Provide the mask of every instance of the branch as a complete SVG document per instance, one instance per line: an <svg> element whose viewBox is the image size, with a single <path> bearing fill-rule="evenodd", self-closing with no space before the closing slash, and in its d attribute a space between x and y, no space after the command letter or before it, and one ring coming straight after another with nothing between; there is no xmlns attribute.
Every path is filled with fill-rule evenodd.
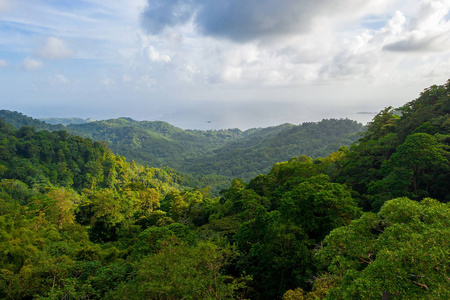
<svg viewBox="0 0 450 300"><path fill-rule="evenodd" d="M358 257L358 258L360 261L360 263L365 263L369 264L373 263L372 254L373 253L369 253L368 255L368 259L370 260L367 260L362 257Z"/></svg>
<svg viewBox="0 0 450 300"><path fill-rule="evenodd" d="M415 281L411 281L416 285L419 286L427 290L430 289L424 284L422 284Z"/></svg>

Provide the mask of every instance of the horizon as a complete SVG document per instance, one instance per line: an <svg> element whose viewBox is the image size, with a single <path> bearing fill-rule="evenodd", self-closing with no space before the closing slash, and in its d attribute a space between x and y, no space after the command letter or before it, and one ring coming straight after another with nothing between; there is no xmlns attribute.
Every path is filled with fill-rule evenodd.
<svg viewBox="0 0 450 300"><path fill-rule="evenodd" d="M208 130L225 130L238 129L244 131L251 129L262 128L274 127L286 124L290 124L296 126L311 122L316 123L326 120L337 119L335 120L344 119L348 119L354 121L367 127L369 121L370 122L377 113L371 112L357 112L356 115L361 115L362 119L370 119L366 122L363 122L356 119L346 117L340 118L323 118L319 120L311 121L306 121L298 123L286 122L265 126L242 128L237 127L219 128L184 128L163 120L158 120L136 119L132 118L128 116L123 116L112 118L99 119L95 119L91 117L79 117L75 116L65 117L56 116L48 117L37 117L29 115L19 111L8 110L8 111L20 113L24 116L39 120L44 122L49 119L77 119L82 120L88 122L98 122L112 120L120 119L122 118L127 119L131 119L138 122L142 121L155 122L165 122L176 127L180 128L184 130L199 130L203 131ZM212 125L212 122L205 121L205 126Z"/></svg>

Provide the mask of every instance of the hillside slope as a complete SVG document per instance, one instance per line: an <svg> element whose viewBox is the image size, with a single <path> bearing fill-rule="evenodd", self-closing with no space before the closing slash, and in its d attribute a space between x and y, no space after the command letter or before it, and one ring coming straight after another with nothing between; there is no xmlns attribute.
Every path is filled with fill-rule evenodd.
<svg viewBox="0 0 450 300"><path fill-rule="evenodd" d="M300 125L286 124L265 128L255 128L244 131L238 129L216 130L203 131L199 130L184 130L165 122L157 121L138 121L128 118L122 118L91 122L82 124L58 125L51 125L15 112L11 112L3 110L0 114L0 118L18 128L25 125L35 127L39 130L47 130L54 131L65 130L72 134L77 135L97 141L104 141L112 151L144 165L155 167L169 167L184 172L215 176L225 176L230 180L235 177L243 178L247 180L259 174L268 172L273 164L302 154L314 157L325 156L343 146L348 146L359 138L358 133L365 129L362 125L350 120L326 120L316 123L305 123Z"/></svg>
<svg viewBox="0 0 450 300"><path fill-rule="evenodd" d="M337 150L343 146L348 146L360 137L359 133L365 130L363 126L355 121L344 119L338 120L333 119L329 120L323 120L317 123L305 123L297 126L293 126L275 134L262 135L263 131L251 135L247 138L231 142L220 148L215 150L213 154L200 158L187 160L185 170L190 172L207 173L217 172L224 175L248 179L262 173L267 173L276 162L284 161L288 160L292 157L303 155L314 157L325 156Z"/></svg>
<svg viewBox="0 0 450 300"><path fill-rule="evenodd" d="M389 107L380 112L369 125L368 130L358 144L353 146L348 156L343 162L343 170L339 179L353 187L361 196L365 203L367 209L373 209L378 210L387 199L406 196L412 199L421 199L425 197L431 197L444 202L450 202L450 80L444 85L435 85L428 88L416 99L397 109Z"/></svg>

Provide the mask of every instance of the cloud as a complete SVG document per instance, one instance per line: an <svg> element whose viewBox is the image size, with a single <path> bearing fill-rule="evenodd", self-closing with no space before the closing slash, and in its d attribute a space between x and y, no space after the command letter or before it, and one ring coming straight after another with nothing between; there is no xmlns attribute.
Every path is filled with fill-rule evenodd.
<svg viewBox="0 0 450 300"><path fill-rule="evenodd" d="M383 49L388 51L407 52L443 51L447 51L450 46L450 22L447 17L450 10L450 0L423 0L416 15L416 16L412 18L408 25L398 28L397 39L390 43L385 45Z"/></svg>
<svg viewBox="0 0 450 300"><path fill-rule="evenodd" d="M68 79L62 74L55 74L55 78L60 82L63 83L67 83L68 81Z"/></svg>
<svg viewBox="0 0 450 300"><path fill-rule="evenodd" d="M290 87L307 84L324 84L338 80L346 81L357 80L372 82L400 78L403 73L414 69L427 70L423 66L443 60L433 55L436 51L447 52L450 47L450 37L448 11L450 0L423 0L420 4L415 0L370 0L366 1L352 0L333 1L329 0L308 1L304 0L248 0L244 1L232 0L203 1L199 0L145 0L148 4L141 15L141 27L149 34L147 44L156 46L145 48L145 57L151 61L162 61L162 53L170 53L171 68L148 69L153 79L158 75L158 84L164 84L164 80L171 79L201 84L228 85L237 88L286 86ZM181 70L183 65L196 64L197 70L194 76L187 76L188 72L180 71L179 77L169 75L174 69ZM424 55L421 60L410 60L397 54L401 52L417 52ZM180 41L175 47L169 40L174 33L181 35ZM376 25L367 26L367 20L377 20Z"/></svg>
<svg viewBox="0 0 450 300"><path fill-rule="evenodd" d="M416 52L439 51L444 51L448 50L448 46L450 41L448 37L443 35L428 36L417 32L418 33L411 33L406 35L404 39L397 42L386 45L383 49L388 51L405 52Z"/></svg>
<svg viewBox="0 0 450 300"><path fill-rule="evenodd" d="M222 0L211 2L207 1L198 11L195 21L202 33L209 36L223 37L237 41L247 41L267 37L283 35L308 31L312 21L311 14L315 2L306 2L295 0L288 0L272 1L266 0L258 1Z"/></svg>
<svg viewBox="0 0 450 300"><path fill-rule="evenodd" d="M144 54L150 61L157 62L162 62L169 63L171 62L171 58L167 55L163 55L161 54L151 46L149 46L144 49Z"/></svg>
<svg viewBox="0 0 450 300"><path fill-rule="evenodd" d="M26 71L34 71L39 69L42 68L43 64L42 62L35 60L31 58L28 57L24 59L21 64L22 69Z"/></svg>
<svg viewBox="0 0 450 300"><path fill-rule="evenodd" d="M63 40L55 37L50 37L46 39L45 43L36 49L36 55L40 57L51 59L66 59L72 57L74 54L74 50L70 49Z"/></svg>
<svg viewBox="0 0 450 300"><path fill-rule="evenodd" d="M164 29L183 25L192 20L200 33L207 36L226 38L230 40L241 42L290 35L296 35L310 31L317 21L324 21L320 19L338 17L345 14L347 17L358 16L361 8L370 7L375 1L344 0L337 2L333 0L318 0L314 1L304 0L280 0L276 1L270 0L217 0L213 1L195 0L182 1L178 0L169 1L165 0L147 0L148 4L142 15L142 26L149 34L160 34ZM347 13L351 7L352 14Z"/></svg>
<svg viewBox="0 0 450 300"><path fill-rule="evenodd" d="M220 68L208 78L210 83L221 83L246 84L263 85L276 86L289 84L293 80L292 64L287 56L282 55L276 51L271 51L261 48L255 43L247 43L232 48L222 53L223 60Z"/></svg>
<svg viewBox="0 0 450 300"><path fill-rule="evenodd" d="M6 61L1 59L0 60L0 67L6 67L8 65Z"/></svg>
<svg viewBox="0 0 450 300"><path fill-rule="evenodd" d="M166 28L184 24L193 16L193 1L173 0L149 0L146 8L142 14L142 25L150 34L158 34Z"/></svg>

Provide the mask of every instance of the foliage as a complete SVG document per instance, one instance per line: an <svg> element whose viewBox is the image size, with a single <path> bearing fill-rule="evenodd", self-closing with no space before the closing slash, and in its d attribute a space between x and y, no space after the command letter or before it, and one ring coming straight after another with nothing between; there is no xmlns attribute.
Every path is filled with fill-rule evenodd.
<svg viewBox="0 0 450 300"><path fill-rule="evenodd" d="M278 126L265 128L255 128L244 131L237 129L200 131L201 130L184 130L160 121L138 121L128 118L121 118L108 120L56 126L41 122L18 113L0 110L0 117L18 128L24 125L33 126L40 130L44 129L52 131L63 130L97 141L103 141L116 153L142 164L154 167L166 166L192 175L184 175L183 181L188 183L189 187L201 187L212 186L215 194L222 189L227 187L233 178L237 177L248 180L259 174L268 172L274 163L287 160L300 154L316 157L328 155L342 146L348 146L358 138L359 132L363 131L364 127L356 122L346 119L334 119L326 120L316 123L304 123L300 125L284 124Z"/></svg>
<svg viewBox="0 0 450 300"><path fill-rule="evenodd" d="M344 182L348 184L359 193L364 201L364 208L378 211L385 201L394 197L407 196L414 199L421 199L425 197L431 197L444 202L450 201L450 192L448 183L450 178L450 79L445 85L429 87L416 99L397 109L387 108L378 114L369 125L368 129L359 143L352 146L349 153L342 163L343 169L336 177L339 182Z"/></svg>
<svg viewBox="0 0 450 300"><path fill-rule="evenodd" d="M236 287L233 283L233 279L222 274L222 270L234 253L232 248L222 248L212 242L202 241L194 247L191 247L174 239L163 240L162 249L158 252L148 256L136 265L137 273L135 278L129 283L120 287L117 291L109 294L109 298L114 299L230 299L233 295L233 291Z"/></svg>
<svg viewBox="0 0 450 300"><path fill-rule="evenodd" d="M17 128L0 121L0 299L328 299L450 299L448 278L450 262L450 209L449 202L450 120L449 83L426 89L419 98L398 109L387 108L377 115L362 138L349 148L343 147L325 157L314 159L308 151L327 144L311 142L311 148L296 148L299 156L282 158L267 172L249 180L235 179L215 197L217 191L225 178L212 173L204 177L182 174L171 169L150 167L114 154L104 143L95 142L51 127L52 132L25 126ZM187 165L203 158L204 164L197 168L230 165L227 172L249 175L273 157L301 144L299 136L331 136L328 141L341 139L339 126L346 124L349 134L355 123L333 120L295 126L287 124L264 129L215 131L207 132L182 130L163 122L140 122L122 118L82 125L112 139L108 143L119 143L122 138L138 153L144 143L139 134L150 135L155 143L151 151L168 151L163 158ZM14 124L18 126L31 120L20 114ZM0 114L12 119L17 115L3 110ZM213 187L195 187L200 182L204 185L211 183ZM323 153L342 144L336 142Z"/></svg>
<svg viewBox="0 0 450 300"><path fill-rule="evenodd" d="M448 226L450 218L450 206L428 198L418 202L413 201L406 198L398 198L385 203L378 214L367 213L358 220L353 221L349 226L336 229L324 240L324 247L319 251L318 255L324 264L329 266L328 271L335 280L335 284L328 292L326 299L372 299L381 298L383 293L398 299L448 299L450 295L448 287L448 275L450 263L450 231Z"/></svg>

